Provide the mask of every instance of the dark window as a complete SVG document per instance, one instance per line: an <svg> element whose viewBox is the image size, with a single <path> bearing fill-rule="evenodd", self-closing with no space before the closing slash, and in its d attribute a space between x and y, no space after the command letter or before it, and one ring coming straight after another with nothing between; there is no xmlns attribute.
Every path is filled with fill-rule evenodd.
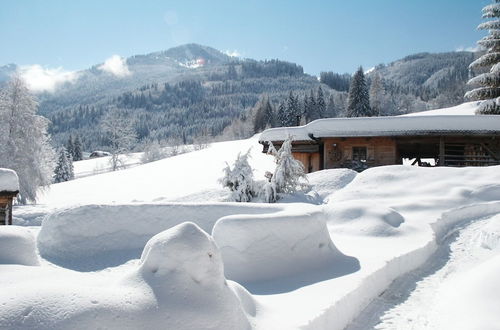
<svg viewBox="0 0 500 330"><path fill-rule="evenodd" d="M352 150L352 160L366 162L367 158L367 148L365 147L353 147Z"/></svg>

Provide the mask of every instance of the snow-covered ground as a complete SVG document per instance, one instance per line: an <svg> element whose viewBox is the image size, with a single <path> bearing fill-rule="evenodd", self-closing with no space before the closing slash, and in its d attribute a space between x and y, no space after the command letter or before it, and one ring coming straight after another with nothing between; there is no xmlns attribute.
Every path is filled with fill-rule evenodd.
<svg viewBox="0 0 500 330"><path fill-rule="evenodd" d="M159 328L184 329L342 329L349 325L353 329L405 329L405 317L414 318L413 329L456 329L465 324L470 329L494 329L498 324L499 299L490 292L498 291L495 276L499 272L500 210L500 167L474 168L423 168L408 166L391 166L369 169L359 174L345 169L319 171L308 175L312 190L291 196L276 204L223 202L228 194L218 182L226 162L232 163L238 154L252 148L250 161L258 180L274 167L272 157L262 154L257 136L248 140L214 143L208 148L119 171L86 177L54 185L43 194L39 205L14 208L15 224L28 226L0 227L0 255L0 328L15 329L142 329ZM412 290L421 277L426 284ZM452 239L457 228L461 228L456 243ZM450 246L451 254L443 253Z"/></svg>

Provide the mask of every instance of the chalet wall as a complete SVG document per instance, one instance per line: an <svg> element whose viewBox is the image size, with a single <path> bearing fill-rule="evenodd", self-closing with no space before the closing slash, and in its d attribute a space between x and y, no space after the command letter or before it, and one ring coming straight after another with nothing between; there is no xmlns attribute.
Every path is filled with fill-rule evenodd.
<svg viewBox="0 0 500 330"><path fill-rule="evenodd" d="M301 162L303 165L306 173L317 171L321 169L320 165L320 156L319 152L311 153L293 152L293 157Z"/></svg>
<svg viewBox="0 0 500 330"><path fill-rule="evenodd" d="M396 144L394 139L385 137L365 138L360 138L354 137L352 138L329 138L323 139L324 143L324 168L332 168L345 167L352 163L353 157L353 147L366 147L367 153L367 166L393 165L398 163Z"/></svg>

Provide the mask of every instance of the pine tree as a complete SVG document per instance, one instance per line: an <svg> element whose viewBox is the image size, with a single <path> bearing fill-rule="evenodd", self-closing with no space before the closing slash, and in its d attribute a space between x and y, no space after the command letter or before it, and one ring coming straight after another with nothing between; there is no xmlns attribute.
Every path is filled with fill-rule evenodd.
<svg viewBox="0 0 500 330"><path fill-rule="evenodd" d="M318 118L324 118L327 116L326 113L326 107L323 90L322 89L320 85L318 88L318 89L316 101L317 110Z"/></svg>
<svg viewBox="0 0 500 330"><path fill-rule="evenodd" d="M78 135L76 135L73 144L73 152L72 157L73 155L73 160L76 161L83 160L83 157L82 146L79 138Z"/></svg>
<svg viewBox="0 0 500 330"><path fill-rule="evenodd" d="M255 113L253 122L254 126L254 133L260 132L266 128L275 126L274 111L270 103L268 95L263 95L257 103L253 111Z"/></svg>
<svg viewBox="0 0 500 330"><path fill-rule="evenodd" d="M483 8L483 18L490 18L494 19L478 25L478 29L489 30L489 35L478 41L479 45L487 49L485 54L470 64L469 68L472 70L489 70L489 72L480 74L468 81L468 85L480 86L466 93L465 98L472 100L485 100L478 108L477 113L482 114L500 114L500 0L496 0L494 3Z"/></svg>
<svg viewBox="0 0 500 330"><path fill-rule="evenodd" d="M66 150L68 154L72 156L74 160L74 143L72 135L70 133L70 135L67 142L66 146Z"/></svg>
<svg viewBox="0 0 500 330"><path fill-rule="evenodd" d="M237 158L232 168L227 164L223 171L224 171L224 176L219 181L223 186L230 189L231 193L230 197L232 201L241 202L249 202L252 198L256 196L255 189L255 185L253 177L253 171L248 162L250 155L250 149L244 155L238 154Z"/></svg>
<svg viewBox="0 0 500 330"><path fill-rule="evenodd" d="M39 188L50 184L52 180L54 160L54 152L50 145L47 132L48 120L36 114L37 104L20 77L14 76L4 89L0 90L0 167L12 169L17 172L20 183L20 195L18 199L23 205L29 201L35 202Z"/></svg>
<svg viewBox="0 0 500 330"><path fill-rule="evenodd" d="M305 114L306 118L306 122L310 122L319 118L316 100L312 89L310 93L308 100L308 109L307 109Z"/></svg>
<svg viewBox="0 0 500 330"><path fill-rule="evenodd" d="M287 117L286 107L284 102L283 101L279 103L277 114L277 121L276 126L280 127L284 127L286 126L288 122Z"/></svg>
<svg viewBox="0 0 500 330"><path fill-rule="evenodd" d="M370 102L371 107L372 111L375 116L379 116L382 114L384 102L386 97L385 93L385 89L383 84L382 79L378 73L374 75L371 83L369 92Z"/></svg>
<svg viewBox="0 0 500 330"><path fill-rule="evenodd" d="M72 161L71 157L63 146L59 151L59 155L56 167L54 171L54 183L58 183L68 181L74 179L74 173Z"/></svg>
<svg viewBox="0 0 500 330"><path fill-rule="evenodd" d="M370 108L368 88L366 82L362 67L359 68L352 78L349 90L348 96L347 117L363 117L372 116L373 114Z"/></svg>
<svg viewBox="0 0 500 330"><path fill-rule="evenodd" d="M289 136L283 143L278 152L270 142L268 142L269 146L269 151L267 152L275 156L276 168L271 180L271 187L278 193L290 194L307 187L307 177L304 171L304 168L302 163L294 158L292 152L292 137Z"/></svg>
<svg viewBox="0 0 500 330"><path fill-rule="evenodd" d="M326 112L326 116L329 118L335 118L339 117L339 115L338 108L335 102L334 97L333 95L330 95L327 106Z"/></svg>
<svg viewBox="0 0 500 330"><path fill-rule="evenodd" d="M301 118L302 118L300 109L299 104L298 96L294 96L293 92L291 90L287 101L287 106L285 109L285 121L283 126L287 127L294 126L299 126L300 124Z"/></svg>

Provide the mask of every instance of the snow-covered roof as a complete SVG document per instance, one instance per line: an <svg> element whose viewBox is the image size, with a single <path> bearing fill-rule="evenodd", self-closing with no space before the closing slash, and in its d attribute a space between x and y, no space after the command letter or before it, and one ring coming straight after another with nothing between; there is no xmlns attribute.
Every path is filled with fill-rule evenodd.
<svg viewBox="0 0 500 330"><path fill-rule="evenodd" d="M386 136L429 135L470 134L470 135L487 134L500 135L500 116L496 115L479 115L475 116L467 115L435 115L433 116L406 116L384 117L338 118L316 120L304 126L294 127L275 128L266 130L261 134L259 141L282 141L291 135L294 141L311 141L315 138L332 137L363 137Z"/></svg>
<svg viewBox="0 0 500 330"><path fill-rule="evenodd" d="M15 171L8 169L0 168L0 192L7 191L12 191L10 192L18 191L19 189L19 182L18 177Z"/></svg>

